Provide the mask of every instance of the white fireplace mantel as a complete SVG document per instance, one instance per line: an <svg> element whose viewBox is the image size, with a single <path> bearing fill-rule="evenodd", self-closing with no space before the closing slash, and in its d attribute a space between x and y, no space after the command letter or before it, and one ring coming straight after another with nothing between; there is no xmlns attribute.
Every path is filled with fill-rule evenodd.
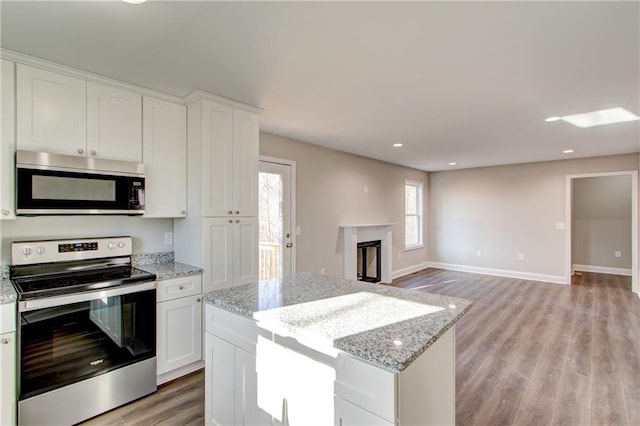
<svg viewBox="0 0 640 426"><path fill-rule="evenodd" d="M357 280L357 244L361 242L381 240L381 283L391 283L392 267L392 234L391 227L396 223L382 223L380 224L353 224L340 226L343 230L343 247L344 251L343 255L344 279Z"/></svg>

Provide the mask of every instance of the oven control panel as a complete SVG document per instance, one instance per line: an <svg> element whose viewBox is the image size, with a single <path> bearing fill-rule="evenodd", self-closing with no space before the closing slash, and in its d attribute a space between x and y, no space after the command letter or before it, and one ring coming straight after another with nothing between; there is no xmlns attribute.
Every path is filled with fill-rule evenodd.
<svg viewBox="0 0 640 426"><path fill-rule="evenodd" d="M107 237L88 239L66 240L24 241L12 243L12 265L25 265L41 263L104 258L108 257L123 256L130 256L132 252L132 241L131 237L126 236L122 237Z"/></svg>

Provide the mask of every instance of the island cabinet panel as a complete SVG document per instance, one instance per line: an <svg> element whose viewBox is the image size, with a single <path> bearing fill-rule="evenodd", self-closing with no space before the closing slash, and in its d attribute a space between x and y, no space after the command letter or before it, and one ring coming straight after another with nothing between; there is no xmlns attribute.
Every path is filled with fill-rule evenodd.
<svg viewBox="0 0 640 426"><path fill-rule="evenodd" d="M234 390L235 376L234 361L235 353L235 349L232 344L209 333L205 333L205 370L207 373L205 376L205 424L216 425L235 425L235 410L234 406L235 394Z"/></svg>

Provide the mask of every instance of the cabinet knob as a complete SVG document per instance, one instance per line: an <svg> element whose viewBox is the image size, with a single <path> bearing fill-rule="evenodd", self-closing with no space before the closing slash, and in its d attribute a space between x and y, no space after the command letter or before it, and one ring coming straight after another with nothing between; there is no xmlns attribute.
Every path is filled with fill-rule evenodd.
<svg viewBox="0 0 640 426"><path fill-rule="evenodd" d="M186 215L186 211L184 210L182 210L181 213L182 215Z"/></svg>
<svg viewBox="0 0 640 426"><path fill-rule="evenodd" d="M184 286L180 285L179 288L179 290L183 290L184 288Z"/></svg>
<svg viewBox="0 0 640 426"><path fill-rule="evenodd" d="M201 302L202 299L201 298L197 298L196 301L197 302Z"/></svg>
<svg viewBox="0 0 640 426"><path fill-rule="evenodd" d="M9 338L2 338L1 340L0 338L0 343L5 344L9 344L11 341L11 339Z"/></svg>
<svg viewBox="0 0 640 426"><path fill-rule="evenodd" d="M236 223L240 223L240 220L238 219L235 220Z"/></svg>
<svg viewBox="0 0 640 426"><path fill-rule="evenodd" d="M233 213L238 214L239 214L241 213L237 210Z"/></svg>
<svg viewBox="0 0 640 426"><path fill-rule="evenodd" d="M92 156L96 156L97 154L96 150L91 150L91 154Z"/></svg>
<svg viewBox="0 0 640 426"><path fill-rule="evenodd" d="M10 211L5 209L2 209L2 214L6 216L10 214Z"/></svg>
<svg viewBox="0 0 640 426"><path fill-rule="evenodd" d="M228 223L233 223L233 221L234 220L230 219L229 218Z"/></svg>
<svg viewBox="0 0 640 426"><path fill-rule="evenodd" d="M234 211L230 210L229 209L228 214L232 215L230 214L233 214L233 212Z"/></svg>
<svg viewBox="0 0 640 426"><path fill-rule="evenodd" d="M80 154L84 154L84 149L80 148L78 148L77 152Z"/></svg>

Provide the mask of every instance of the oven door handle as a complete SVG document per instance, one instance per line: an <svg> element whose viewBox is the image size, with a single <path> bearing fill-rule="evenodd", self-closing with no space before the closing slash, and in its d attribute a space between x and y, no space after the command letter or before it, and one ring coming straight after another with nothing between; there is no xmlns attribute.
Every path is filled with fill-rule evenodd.
<svg viewBox="0 0 640 426"><path fill-rule="evenodd" d="M156 281L151 281L121 286L104 290L92 291L53 297L21 301L18 304L18 312L25 312L40 309L53 307L105 298L156 289Z"/></svg>

